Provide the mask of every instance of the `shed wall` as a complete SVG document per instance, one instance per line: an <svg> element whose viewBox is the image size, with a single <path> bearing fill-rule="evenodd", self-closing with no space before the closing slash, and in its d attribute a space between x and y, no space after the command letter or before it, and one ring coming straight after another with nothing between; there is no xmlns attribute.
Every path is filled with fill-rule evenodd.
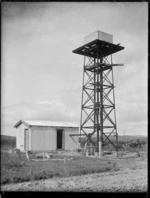
<svg viewBox="0 0 150 198"><path fill-rule="evenodd" d="M28 127L23 124L22 124L17 128L16 137L16 147L18 148L22 151L26 150L25 149L25 140L24 142L25 139L25 135L24 137L25 134L24 133L25 129L28 129ZM30 151L30 147L31 143L29 140L29 149ZM29 132L29 133L31 137L31 132L29 128ZM30 137L29 138L30 140Z"/></svg>
<svg viewBox="0 0 150 198"><path fill-rule="evenodd" d="M65 131L64 136L64 141L65 139L64 146L65 144L64 149L67 150L72 150L77 148L77 144L75 142L79 143L78 142L78 137L80 136L75 136L71 137L68 135L74 134L78 134L79 132L79 128L65 128L64 131Z"/></svg>
<svg viewBox="0 0 150 198"><path fill-rule="evenodd" d="M79 128L72 128L66 127L68 128L58 127L43 127L32 126L31 129L31 150L56 150L57 148L57 131L58 129L62 129L63 131L62 145L63 149L68 150L72 150L76 148L77 148L77 144L75 142L78 142L78 137L74 137L72 138L76 141L74 142L72 139L69 135L71 134L78 133Z"/></svg>
<svg viewBox="0 0 150 198"><path fill-rule="evenodd" d="M46 126L31 126L31 150L55 150L56 148L56 135L55 128Z"/></svg>

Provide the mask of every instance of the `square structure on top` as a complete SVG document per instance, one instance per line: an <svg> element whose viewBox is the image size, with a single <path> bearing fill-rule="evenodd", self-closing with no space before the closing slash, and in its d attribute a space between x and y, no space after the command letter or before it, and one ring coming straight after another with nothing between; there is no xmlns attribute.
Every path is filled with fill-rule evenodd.
<svg viewBox="0 0 150 198"><path fill-rule="evenodd" d="M110 43L113 43L113 35L103 32L98 30L98 31L95 32L90 34L91 35L86 35L88 36L84 37L83 42L84 45L93 41L97 39L100 40Z"/></svg>

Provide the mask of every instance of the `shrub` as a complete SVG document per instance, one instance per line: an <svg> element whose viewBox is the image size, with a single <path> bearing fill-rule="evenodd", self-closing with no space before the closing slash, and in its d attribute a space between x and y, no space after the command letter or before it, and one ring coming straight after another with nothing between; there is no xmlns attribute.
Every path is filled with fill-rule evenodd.
<svg viewBox="0 0 150 198"><path fill-rule="evenodd" d="M136 151L137 158L138 157L142 156L140 155L140 151L138 151L140 150Z"/></svg>
<svg viewBox="0 0 150 198"><path fill-rule="evenodd" d="M11 149L16 147L16 137L11 136L1 135L1 148L4 149Z"/></svg>
<svg viewBox="0 0 150 198"><path fill-rule="evenodd" d="M77 152L81 152L82 150L82 148L78 147L77 150Z"/></svg>
<svg viewBox="0 0 150 198"><path fill-rule="evenodd" d="M146 141L142 139L135 139L137 140L132 140L128 142L129 147L134 148L140 148L146 144Z"/></svg>
<svg viewBox="0 0 150 198"><path fill-rule="evenodd" d="M4 166L8 168L12 168L17 167L15 168L20 168L24 166L26 166L26 164L27 160L26 160L25 156L21 156L21 154L16 154L2 153L1 160L2 158L2 166Z"/></svg>
<svg viewBox="0 0 150 198"><path fill-rule="evenodd" d="M119 171L120 170L116 162L114 162L113 165L113 170L115 171Z"/></svg>

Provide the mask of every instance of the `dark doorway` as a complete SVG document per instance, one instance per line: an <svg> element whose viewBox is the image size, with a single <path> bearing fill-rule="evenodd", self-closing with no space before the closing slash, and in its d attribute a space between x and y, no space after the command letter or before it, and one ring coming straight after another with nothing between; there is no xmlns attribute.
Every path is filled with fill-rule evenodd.
<svg viewBox="0 0 150 198"><path fill-rule="evenodd" d="M62 142L63 134L63 130L57 130L57 149L62 149Z"/></svg>
<svg viewBox="0 0 150 198"><path fill-rule="evenodd" d="M24 132L24 148L25 150L29 150L29 129L25 129Z"/></svg>

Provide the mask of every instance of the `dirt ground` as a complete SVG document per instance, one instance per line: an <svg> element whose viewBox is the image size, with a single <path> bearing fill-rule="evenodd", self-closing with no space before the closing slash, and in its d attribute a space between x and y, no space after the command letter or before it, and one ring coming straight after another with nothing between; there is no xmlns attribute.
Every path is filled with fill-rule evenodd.
<svg viewBox="0 0 150 198"><path fill-rule="evenodd" d="M140 160L142 164L142 165L134 167L136 168L131 167L127 168L124 167L119 170L120 171L112 172L98 173L86 175L69 177L67 178L55 178L37 181L27 182L22 183L5 185L1 186L1 191L65 191L82 192L80 191L87 192L92 192L90 191L97 192L146 192L147 190L147 160Z"/></svg>

